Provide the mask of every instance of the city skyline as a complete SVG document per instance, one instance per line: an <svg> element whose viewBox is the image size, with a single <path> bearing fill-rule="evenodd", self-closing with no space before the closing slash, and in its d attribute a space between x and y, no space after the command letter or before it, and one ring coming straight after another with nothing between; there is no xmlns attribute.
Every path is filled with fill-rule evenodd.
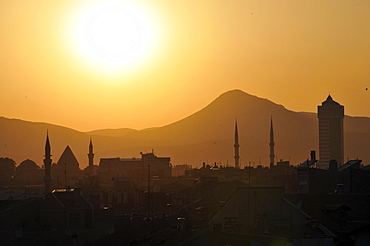
<svg viewBox="0 0 370 246"><path fill-rule="evenodd" d="M236 0L232 1L216 0L64 0L0 1L0 84L0 226L0 236L3 245L211 245L276 245L297 246L320 245L370 245L370 90L370 14L370 0L343 0L333 1L311 0Z"/></svg>
<svg viewBox="0 0 370 246"><path fill-rule="evenodd" d="M167 125L182 119L205 107L220 94L232 89L239 89L283 105L289 110L315 113L317 104L330 94L346 108L345 115L370 117L370 98L368 90L370 73L367 67L370 48L370 33L365 27L370 24L370 3L366 1L323 2L319 1L281 1L277 2L255 1L216 2L212 1L184 1L168 2L124 1L127 5L120 5L123 1L65 1L58 3L47 1L23 1L13 2L5 1L0 3L2 20L0 28L6 37L0 41L2 56L0 60L2 90L0 100L3 105L0 116L36 122L46 122L84 131L107 128L126 128L140 129ZM89 24L93 26L89 37L106 53L120 56L127 55L141 58L130 65L108 61L103 57L95 56L77 45L84 45L84 24L99 5L103 11ZM129 45L121 48L108 40L96 38L101 31L109 37L116 26L108 23L126 21L114 16L122 10L129 22L141 27L143 32L131 34L129 41L121 35L115 36L119 42ZM131 54L130 42L135 44L142 36L150 43L138 42L144 53ZM120 26L127 32L132 32L132 25ZM115 5L121 7L115 12L111 10ZM107 12L114 15L105 20Z"/></svg>
<svg viewBox="0 0 370 246"><path fill-rule="evenodd" d="M4 136L0 139L1 151L2 156L12 156L18 163L28 158L40 163L44 141L43 135L48 130L53 146L54 157L58 158L68 144L84 168L89 162L87 155L89 141L94 140L94 151L91 151L97 160L108 156L135 157L141 152L148 152L163 153L173 157L173 164L191 163L196 166L200 166L202 162L211 163L216 162L225 165L233 165L235 157L238 156L240 168L250 165L254 166L260 164L266 166L280 160L288 160L292 163L299 164L307 158L311 150L315 150L321 153L321 139L319 132L320 126L317 113L309 113L289 111L282 106L265 99L256 97L239 90L233 90L222 94L205 108L177 122L161 127L139 131L130 129L116 129L81 132L68 128L46 123L29 122L15 119L0 118ZM353 159L361 159L366 163L369 159L367 148L369 141L369 127L370 118L346 116L343 130L345 153L343 161ZM23 151L19 152L19 142L13 139L23 139L22 144ZM238 130L234 129L236 117L238 121ZM274 125L272 130L271 115L274 119Z"/></svg>

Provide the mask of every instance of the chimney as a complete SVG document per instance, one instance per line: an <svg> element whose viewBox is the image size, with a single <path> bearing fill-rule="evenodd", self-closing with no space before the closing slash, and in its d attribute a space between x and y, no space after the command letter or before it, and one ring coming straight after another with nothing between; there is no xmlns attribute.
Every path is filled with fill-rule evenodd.
<svg viewBox="0 0 370 246"><path fill-rule="evenodd" d="M311 150L310 157L311 155L311 160L317 161L316 160L316 154L315 150Z"/></svg>

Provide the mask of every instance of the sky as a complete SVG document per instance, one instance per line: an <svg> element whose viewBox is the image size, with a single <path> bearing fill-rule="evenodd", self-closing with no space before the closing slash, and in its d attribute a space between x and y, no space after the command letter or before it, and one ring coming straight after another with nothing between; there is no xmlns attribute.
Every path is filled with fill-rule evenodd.
<svg viewBox="0 0 370 246"><path fill-rule="evenodd" d="M232 0L183 0L173 1L68 0L60 1L38 0L19 0L15 1L0 1L0 105L0 116L38 122L45 122L65 126L81 131L109 128L126 128L141 129L166 125L182 119L200 110L226 91L240 89L250 94L265 98L294 111L316 112L318 106L329 94L345 107L345 114L353 116L370 116L370 80L370 0L300 0Z"/></svg>

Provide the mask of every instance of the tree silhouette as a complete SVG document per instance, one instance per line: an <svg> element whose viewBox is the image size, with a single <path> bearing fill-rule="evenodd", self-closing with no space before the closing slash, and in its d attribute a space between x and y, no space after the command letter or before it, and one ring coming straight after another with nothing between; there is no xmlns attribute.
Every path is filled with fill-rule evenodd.
<svg viewBox="0 0 370 246"><path fill-rule="evenodd" d="M1 157L0 160L0 182L3 183L8 183L11 181L12 181L15 171L15 167L16 163L13 159L6 157L5 158Z"/></svg>

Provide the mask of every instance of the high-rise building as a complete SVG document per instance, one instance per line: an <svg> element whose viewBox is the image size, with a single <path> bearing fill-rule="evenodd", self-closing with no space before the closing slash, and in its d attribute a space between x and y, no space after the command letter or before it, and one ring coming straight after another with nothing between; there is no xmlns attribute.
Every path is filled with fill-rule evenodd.
<svg viewBox="0 0 370 246"><path fill-rule="evenodd" d="M319 132L319 163L321 167L328 167L331 160L336 160L339 165L342 165L344 160L344 144L343 129L344 107L337 102L334 101L330 94L324 102L323 101L321 106L318 106Z"/></svg>

